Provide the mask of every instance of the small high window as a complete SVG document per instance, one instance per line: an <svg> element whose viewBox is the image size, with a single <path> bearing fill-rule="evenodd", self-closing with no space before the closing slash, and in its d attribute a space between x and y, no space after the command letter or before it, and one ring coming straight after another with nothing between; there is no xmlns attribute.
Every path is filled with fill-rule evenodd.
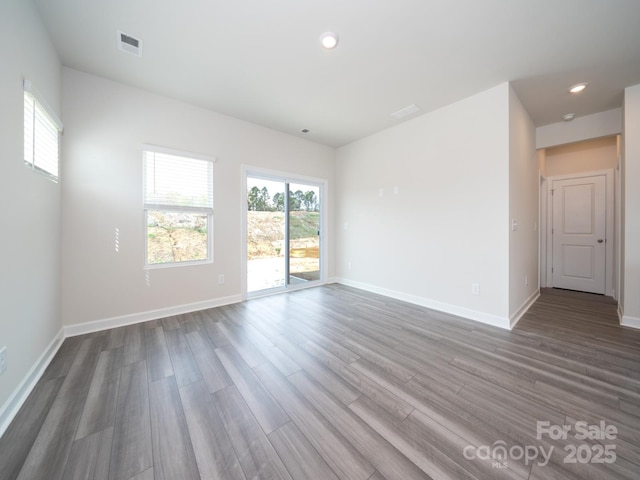
<svg viewBox="0 0 640 480"><path fill-rule="evenodd" d="M54 113L46 104L42 98L33 88L30 81L25 80L24 85L24 159L25 165L37 172L45 175L57 182L59 178L59 134L63 129L62 124Z"/></svg>

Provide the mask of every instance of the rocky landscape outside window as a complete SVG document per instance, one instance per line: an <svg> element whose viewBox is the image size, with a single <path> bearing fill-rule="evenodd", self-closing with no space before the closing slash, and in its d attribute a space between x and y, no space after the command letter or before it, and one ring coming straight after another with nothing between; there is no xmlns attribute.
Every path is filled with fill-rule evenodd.
<svg viewBox="0 0 640 480"><path fill-rule="evenodd" d="M202 156L168 150L160 147L145 146L143 156L145 237L146 247L146 256L145 263L147 267L157 266L180 265L212 261L213 183L213 160Z"/></svg>

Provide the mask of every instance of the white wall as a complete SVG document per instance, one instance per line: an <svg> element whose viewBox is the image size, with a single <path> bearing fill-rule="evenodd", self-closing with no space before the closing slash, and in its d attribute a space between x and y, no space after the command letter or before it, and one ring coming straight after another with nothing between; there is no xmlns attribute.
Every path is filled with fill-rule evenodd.
<svg viewBox="0 0 640 480"><path fill-rule="evenodd" d="M0 117L0 217L2 221L2 233L0 237L0 348L6 345L8 370L0 376L0 435L10 409L16 405L8 400L17 393L22 382L61 329L59 299L60 261L60 185L26 168L23 161L23 79L28 78L59 116L61 112L61 64L35 9L30 1L4 0L0 3Z"/></svg>
<svg viewBox="0 0 640 480"><path fill-rule="evenodd" d="M546 163L545 173L547 177L554 176L572 174L583 173L601 170L613 169L617 167L618 160L617 149L617 141L615 136L611 136L549 148L545 149Z"/></svg>
<svg viewBox="0 0 640 480"><path fill-rule="evenodd" d="M549 125L538 127L536 130L536 148L545 148L560 145L596 138L616 135L622 133L622 111L619 107L611 110L581 117L576 118L572 121L568 122L563 121Z"/></svg>
<svg viewBox="0 0 640 480"><path fill-rule="evenodd" d="M517 230L510 229L509 246L509 316L513 324L526 310L539 291L538 268L538 254L539 238L538 234L539 176L538 161L535 146L535 126L512 88L509 87L509 219L517 221Z"/></svg>
<svg viewBox="0 0 640 480"><path fill-rule="evenodd" d="M624 269L622 273L624 285L623 312L624 310L623 324L632 325L640 328L640 135L640 85L636 85L625 90L623 150L624 162L624 226L623 263Z"/></svg>
<svg viewBox="0 0 640 480"><path fill-rule="evenodd" d="M340 148L337 152L336 177L338 183L336 225L338 250L336 270L344 282L490 323L508 326L509 253L509 84L502 85ZM471 295L472 283L480 284L480 295Z"/></svg>
<svg viewBox="0 0 640 480"><path fill-rule="evenodd" d="M329 201L333 193L335 154L332 148L324 146L107 80L65 68L64 75L65 157L63 198L63 282L62 309L65 326L218 299L237 298L241 292L241 210L244 188L240 165L245 164L329 180ZM214 169L214 264L144 270L144 231L142 207L142 167L141 146L143 142L218 157ZM119 252L114 249L116 227L119 231ZM226 284L218 285L218 274L225 274ZM333 268L330 262L328 275L333 276Z"/></svg>

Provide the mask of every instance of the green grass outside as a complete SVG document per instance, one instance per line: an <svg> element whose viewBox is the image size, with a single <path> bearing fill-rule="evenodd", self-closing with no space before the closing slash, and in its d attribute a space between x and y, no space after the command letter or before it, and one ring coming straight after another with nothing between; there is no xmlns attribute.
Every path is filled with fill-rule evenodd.
<svg viewBox="0 0 640 480"><path fill-rule="evenodd" d="M319 229L319 220L320 216L319 212L295 211L290 213L290 239L299 239L303 238L316 237Z"/></svg>

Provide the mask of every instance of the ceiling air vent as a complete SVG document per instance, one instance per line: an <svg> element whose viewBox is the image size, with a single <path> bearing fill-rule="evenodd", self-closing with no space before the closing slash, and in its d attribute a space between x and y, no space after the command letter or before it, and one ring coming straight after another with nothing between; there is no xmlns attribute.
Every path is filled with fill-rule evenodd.
<svg viewBox="0 0 640 480"><path fill-rule="evenodd" d="M409 115L411 115L421 110L422 109L418 106L414 104L413 104L406 107L391 114L392 117L396 119L400 119Z"/></svg>
<svg viewBox="0 0 640 480"><path fill-rule="evenodd" d="M135 55L135 56L142 57L142 40L136 38L121 31L118 31L118 48L122 51Z"/></svg>

